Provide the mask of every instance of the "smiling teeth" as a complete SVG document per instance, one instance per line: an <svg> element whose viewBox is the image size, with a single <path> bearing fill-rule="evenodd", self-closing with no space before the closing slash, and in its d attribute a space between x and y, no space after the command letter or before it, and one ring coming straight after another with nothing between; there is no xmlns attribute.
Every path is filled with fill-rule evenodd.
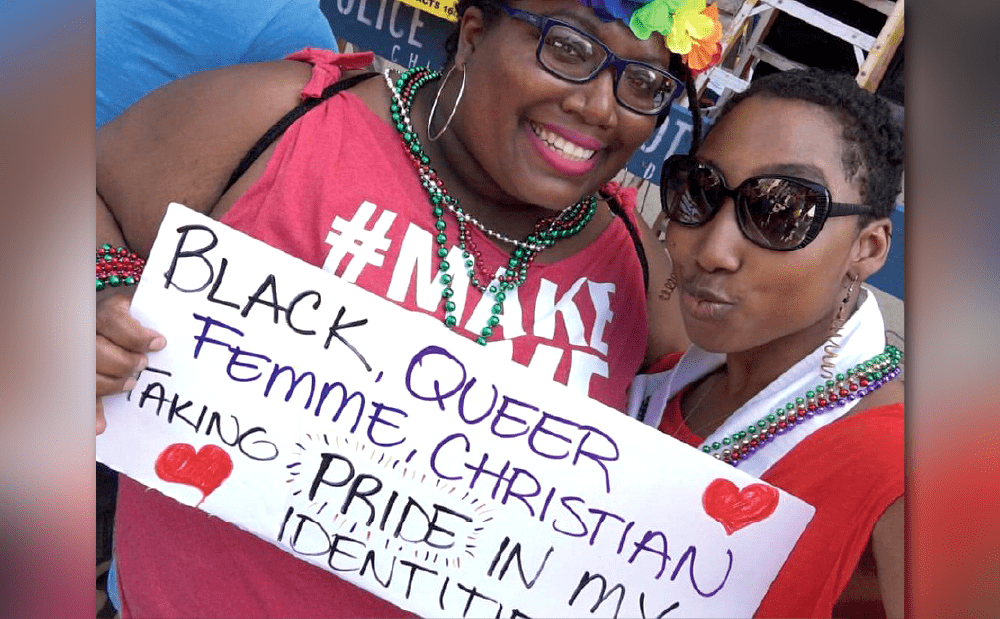
<svg viewBox="0 0 1000 619"><path fill-rule="evenodd" d="M595 154L596 150L586 149L567 140L533 123L529 123L532 130L537 136L551 148L570 160L579 161L588 160Z"/></svg>

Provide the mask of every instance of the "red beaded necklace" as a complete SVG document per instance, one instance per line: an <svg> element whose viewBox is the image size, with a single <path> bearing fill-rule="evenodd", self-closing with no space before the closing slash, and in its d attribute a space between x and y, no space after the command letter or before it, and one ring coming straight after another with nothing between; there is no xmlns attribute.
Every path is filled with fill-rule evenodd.
<svg viewBox="0 0 1000 619"><path fill-rule="evenodd" d="M452 329L459 323L454 313L458 306L451 299L454 294L451 266L446 259L448 255L445 212L450 211L456 217L458 230L458 245L461 250L470 284L485 294L491 294L494 302L489 319L474 341L484 346L498 324L507 293L515 289L525 281L528 269L538 252L554 245L557 240L577 234L588 224L596 211L596 197L588 196L556 215L539 220L524 241L513 239L486 227L460 207L456 198L448 193L441 180L431 167L429 158L423 150L408 115L417 91L427 83L440 78L440 74L418 66L404 72L395 82L386 70L385 78L393 98L390 108L391 117L432 204L432 211L435 217L438 268L443 285L442 299L445 316L443 324ZM513 244L515 248L502 274L494 279L482 265L482 254L473 240L468 228L469 222L489 236Z"/></svg>

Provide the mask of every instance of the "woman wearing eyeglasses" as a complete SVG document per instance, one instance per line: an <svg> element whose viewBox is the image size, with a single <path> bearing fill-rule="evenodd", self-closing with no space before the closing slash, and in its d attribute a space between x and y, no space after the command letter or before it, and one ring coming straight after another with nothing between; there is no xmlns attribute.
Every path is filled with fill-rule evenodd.
<svg viewBox="0 0 1000 619"><path fill-rule="evenodd" d="M130 318L125 296L103 297L134 281L168 203L178 201L416 312L429 313L440 319L442 334L450 330L622 411L629 382L641 365L688 343L676 309L658 299L670 272L664 253L631 208L599 192L657 127L695 70L712 63L721 29L703 0L636 2L556 0L463 0L444 75L420 68L398 75L340 78L371 63L371 54L342 56L309 49L284 62L234 67L192 76L151 94L98 133L97 210L99 248L97 367L98 426L104 428L99 397L130 388L147 352L171 344ZM115 554L125 616L400 616L404 612L245 533L121 478L117 508Z"/></svg>
<svg viewBox="0 0 1000 619"><path fill-rule="evenodd" d="M757 616L829 617L869 546L876 566L880 592L889 617L903 615L903 388L897 378L902 354L886 344L883 320L873 295L860 284L885 264L891 237L890 213L900 189L903 162L901 130L895 127L885 104L858 87L851 76L809 71L790 71L761 78L730 102L694 156L678 155L665 162L661 190L668 219L667 245L674 264L684 323L694 344L684 353L666 357L633 384L630 413L669 434L793 494L814 506L817 512L758 609Z"/></svg>

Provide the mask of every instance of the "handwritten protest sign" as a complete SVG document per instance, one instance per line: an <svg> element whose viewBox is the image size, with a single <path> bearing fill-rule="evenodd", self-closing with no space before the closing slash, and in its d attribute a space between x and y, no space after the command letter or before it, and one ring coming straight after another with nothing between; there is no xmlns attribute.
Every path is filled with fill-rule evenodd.
<svg viewBox="0 0 1000 619"><path fill-rule="evenodd" d="M97 439L100 461L181 502L215 515L400 606L424 616L546 617L748 616L753 612L814 511L809 505L560 385L538 381L529 370L449 331L434 317L412 313L175 203L168 210L132 304L133 315L168 338L168 348L154 354L131 392L107 399L108 430Z"/></svg>

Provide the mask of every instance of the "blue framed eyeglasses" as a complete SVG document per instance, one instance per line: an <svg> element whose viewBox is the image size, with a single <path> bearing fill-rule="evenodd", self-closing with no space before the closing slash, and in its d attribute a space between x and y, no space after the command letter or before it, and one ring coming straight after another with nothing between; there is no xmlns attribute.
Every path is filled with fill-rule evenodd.
<svg viewBox="0 0 1000 619"><path fill-rule="evenodd" d="M528 22L540 30L540 34L536 57L541 66L556 77L575 83L587 83L609 66L615 69L614 93L617 101L625 108L642 115L658 115L664 112L683 89L683 82L669 73L646 63L620 58L598 39L563 21L500 4L501 8L512 18Z"/></svg>

